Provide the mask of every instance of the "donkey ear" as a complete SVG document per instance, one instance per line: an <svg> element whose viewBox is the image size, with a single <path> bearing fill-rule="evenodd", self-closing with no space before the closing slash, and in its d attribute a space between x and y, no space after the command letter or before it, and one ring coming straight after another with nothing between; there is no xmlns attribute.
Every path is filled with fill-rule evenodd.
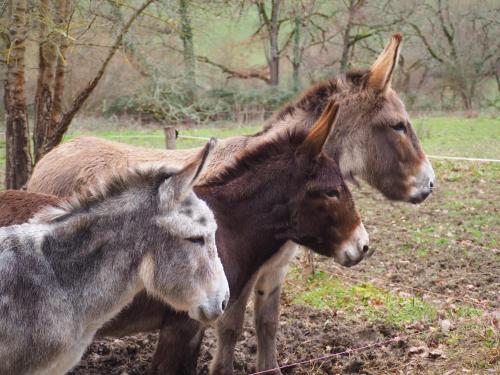
<svg viewBox="0 0 500 375"><path fill-rule="evenodd" d="M403 35L400 33L396 33L392 35L390 40L383 51L371 67L368 80L368 86L378 93L385 92L390 86L396 64L397 65L401 44L402 46Z"/></svg>
<svg viewBox="0 0 500 375"><path fill-rule="evenodd" d="M306 138L302 143L297 150L297 155L304 156L310 160L318 156L322 151L337 117L339 105L333 101L330 101L320 117L313 126Z"/></svg>
<svg viewBox="0 0 500 375"><path fill-rule="evenodd" d="M192 188L203 174L206 168L217 143L216 138L211 138L209 142L204 147L188 164L164 182L160 187L159 195L163 199L172 200L176 202L181 201Z"/></svg>

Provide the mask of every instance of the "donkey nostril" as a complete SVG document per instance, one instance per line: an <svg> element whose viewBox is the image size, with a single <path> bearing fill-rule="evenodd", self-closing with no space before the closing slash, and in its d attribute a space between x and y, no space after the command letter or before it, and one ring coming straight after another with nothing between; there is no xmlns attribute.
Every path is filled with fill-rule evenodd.
<svg viewBox="0 0 500 375"><path fill-rule="evenodd" d="M222 300L222 303L221 307L222 311L224 311L226 307L227 302L226 301L225 299L223 302Z"/></svg>
<svg viewBox="0 0 500 375"><path fill-rule="evenodd" d="M369 251L369 246L368 245L364 245L363 248L363 252L366 253Z"/></svg>
<svg viewBox="0 0 500 375"><path fill-rule="evenodd" d="M431 181L429 185L430 189L432 190L434 186L434 183Z"/></svg>

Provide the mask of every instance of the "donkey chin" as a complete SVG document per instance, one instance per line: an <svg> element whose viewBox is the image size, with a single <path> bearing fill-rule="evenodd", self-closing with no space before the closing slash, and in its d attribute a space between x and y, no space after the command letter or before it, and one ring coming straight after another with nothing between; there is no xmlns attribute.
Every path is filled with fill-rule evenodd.
<svg viewBox="0 0 500 375"><path fill-rule="evenodd" d="M412 177L410 182L411 188L408 201L414 204L418 204L424 201L433 191L435 184L435 174L431 164L427 158L422 162L422 163L416 176Z"/></svg>
<svg viewBox="0 0 500 375"><path fill-rule="evenodd" d="M361 222L353 232L350 239L342 243L334 254L334 260L342 266L349 267L356 265L362 260L372 255L375 249L370 249L369 244L369 237L364 226Z"/></svg>

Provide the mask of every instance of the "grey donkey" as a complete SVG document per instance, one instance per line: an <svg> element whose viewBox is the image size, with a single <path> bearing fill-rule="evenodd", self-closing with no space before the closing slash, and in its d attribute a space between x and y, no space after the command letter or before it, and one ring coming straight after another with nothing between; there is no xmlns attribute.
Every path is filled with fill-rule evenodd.
<svg viewBox="0 0 500 375"><path fill-rule="evenodd" d="M59 206L43 209L27 224L0 228L0 375L55 375L64 374L77 364L98 328L114 316L142 290L180 311L187 311L191 317L206 323L215 321L222 313L229 298L229 287L215 244L216 223L208 206L193 193L192 187L203 172L215 144L213 140L180 171L158 166L140 170L131 170L108 178L106 182L92 191L66 201Z"/></svg>

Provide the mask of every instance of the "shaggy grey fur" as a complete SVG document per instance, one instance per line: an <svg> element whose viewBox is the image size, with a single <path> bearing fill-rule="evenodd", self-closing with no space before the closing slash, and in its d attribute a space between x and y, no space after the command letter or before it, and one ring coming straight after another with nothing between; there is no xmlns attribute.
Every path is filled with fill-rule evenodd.
<svg viewBox="0 0 500 375"><path fill-rule="evenodd" d="M67 202L63 207L46 209L27 224L0 228L0 375L24 374L49 375L64 374L76 364L98 328L115 315L143 289L177 309L189 312L192 317L204 321L213 321L221 314L229 296L228 284L215 245L216 222L206 204L195 196L191 189L202 169L213 146L212 141L195 160L179 172L162 168L145 171L133 171L114 177L91 193Z"/></svg>

